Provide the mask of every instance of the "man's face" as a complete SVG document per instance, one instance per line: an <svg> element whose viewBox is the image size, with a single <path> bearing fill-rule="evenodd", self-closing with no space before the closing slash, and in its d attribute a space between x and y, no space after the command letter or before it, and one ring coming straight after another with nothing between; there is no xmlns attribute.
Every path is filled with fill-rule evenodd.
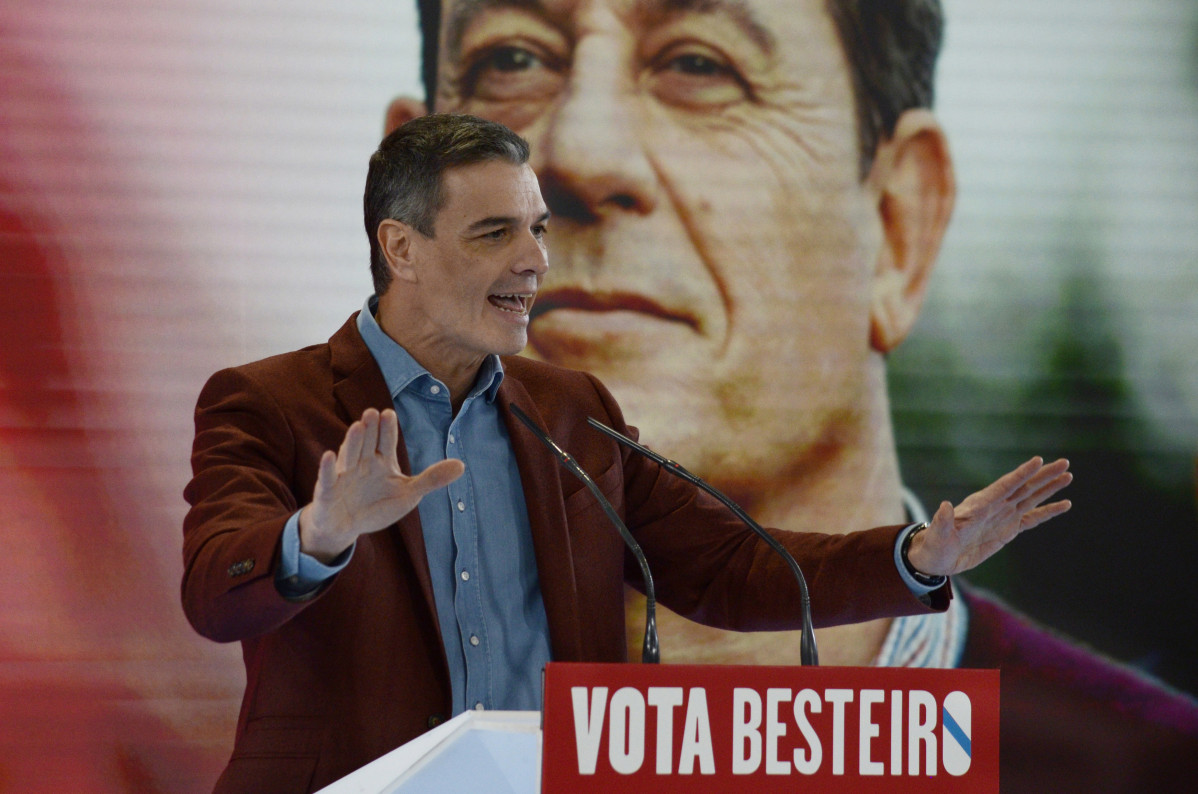
<svg viewBox="0 0 1198 794"><path fill-rule="evenodd" d="M418 296L415 309L424 314L419 324L425 335L418 347L447 364L470 366L491 353L514 355L526 346L530 310L548 265L544 239L548 213L531 166L492 161L449 169L442 177L448 200L436 216L433 237L412 234L412 252Z"/></svg>
<svg viewBox="0 0 1198 794"><path fill-rule="evenodd" d="M648 441L702 472L720 472L725 487L749 486L835 447L865 388L869 343L869 293L880 231L875 200L859 179L854 103L847 64L822 0L446 0L436 110L471 113L503 122L531 141L535 168L554 216L554 269L537 304L530 334L531 355L594 372L610 386Z"/></svg>

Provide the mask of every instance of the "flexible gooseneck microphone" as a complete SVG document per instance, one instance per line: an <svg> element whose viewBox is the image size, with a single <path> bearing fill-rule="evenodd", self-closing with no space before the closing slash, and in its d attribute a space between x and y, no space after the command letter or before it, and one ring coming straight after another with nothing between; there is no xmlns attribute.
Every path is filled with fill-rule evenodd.
<svg viewBox="0 0 1198 794"><path fill-rule="evenodd" d="M646 624L642 652L642 662L656 664L660 662L660 653L656 620L654 583L649 569L647 560L640 546L594 481L574 459L558 445L522 411L516 405L511 405L511 412L531 430L533 434L555 454L561 464L583 482L596 498L610 520L614 524L639 564L644 581L646 601Z"/></svg>
<svg viewBox="0 0 1198 794"><path fill-rule="evenodd" d="M657 463L666 470L698 487L714 497L726 506L759 536L764 540L767 545L783 558L790 568L799 585L801 596L801 611L803 623L801 633L800 656L801 664L805 666L818 666L818 653L812 626L810 599L806 581L797 562L790 552L728 497L674 461L666 458L588 416L587 423L622 444Z"/></svg>

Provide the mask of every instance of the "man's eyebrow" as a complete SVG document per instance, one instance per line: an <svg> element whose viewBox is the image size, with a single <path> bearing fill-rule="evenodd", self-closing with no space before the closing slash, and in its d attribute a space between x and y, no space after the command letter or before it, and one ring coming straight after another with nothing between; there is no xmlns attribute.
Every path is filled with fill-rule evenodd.
<svg viewBox="0 0 1198 794"><path fill-rule="evenodd" d="M776 36L761 22L748 0L643 0L640 4L648 13L669 16L686 13L718 15L726 17L736 25L767 54L771 54L775 51L777 44Z"/></svg>
<svg viewBox="0 0 1198 794"><path fill-rule="evenodd" d="M776 50L777 40L771 31L760 21L747 0L639 0L637 8L648 16L670 16L687 13L720 15L728 18L740 28L767 54L771 54ZM455 62L460 59L462 39L469 24L476 17L488 10L524 10L544 17L548 12L542 0L462 0L455 5L452 16L448 21L446 42L449 59Z"/></svg>
<svg viewBox="0 0 1198 794"><path fill-rule="evenodd" d="M449 59L454 62L460 60L462 39L469 24L475 18L486 11L493 10L524 10L543 15L546 10L541 0L463 0L455 5L454 11L447 24L446 47Z"/></svg>
<svg viewBox="0 0 1198 794"><path fill-rule="evenodd" d="M495 229L520 224L520 218L513 216L488 216L472 223L466 228L465 232L467 235L488 229ZM534 225L544 223L550 219L551 213L547 210L534 221Z"/></svg>

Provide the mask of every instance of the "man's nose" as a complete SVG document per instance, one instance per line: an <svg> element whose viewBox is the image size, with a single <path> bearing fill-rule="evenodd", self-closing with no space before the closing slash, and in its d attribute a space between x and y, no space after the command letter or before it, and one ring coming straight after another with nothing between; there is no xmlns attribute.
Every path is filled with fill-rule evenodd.
<svg viewBox="0 0 1198 794"><path fill-rule="evenodd" d="M648 214L655 207L659 188L656 172L645 148L646 118L632 77L623 72L609 44L584 40L577 46L568 90L563 94L550 118L544 140L533 152L539 154L538 173L545 200L556 217L591 223L607 214L621 212Z"/></svg>
<svg viewBox="0 0 1198 794"><path fill-rule="evenodd" d="M517 258L512 269L517 273L532 273L538 276L543 276L549 269L548 252L543 238L530 231L523 235Z"/></svg>

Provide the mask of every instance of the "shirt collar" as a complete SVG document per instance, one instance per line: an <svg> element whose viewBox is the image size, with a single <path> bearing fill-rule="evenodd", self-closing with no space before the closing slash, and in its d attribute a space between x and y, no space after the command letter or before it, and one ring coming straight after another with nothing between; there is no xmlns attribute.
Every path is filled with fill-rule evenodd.
<svg viewBox="0 0 1198 794"><path fill-rule="evenodd" d="M379 366L390 394L394 399L414 382L423 377L433 379L432 375L409 354L405 349L382 330L374 316L378 305L378 297L372 294L367 300L357 318L357 326L364 343ZM484 360L469 395L473 397L484 393L487 403L493 403L504 376L502 364L498 356L491 353Z"/></svg>

